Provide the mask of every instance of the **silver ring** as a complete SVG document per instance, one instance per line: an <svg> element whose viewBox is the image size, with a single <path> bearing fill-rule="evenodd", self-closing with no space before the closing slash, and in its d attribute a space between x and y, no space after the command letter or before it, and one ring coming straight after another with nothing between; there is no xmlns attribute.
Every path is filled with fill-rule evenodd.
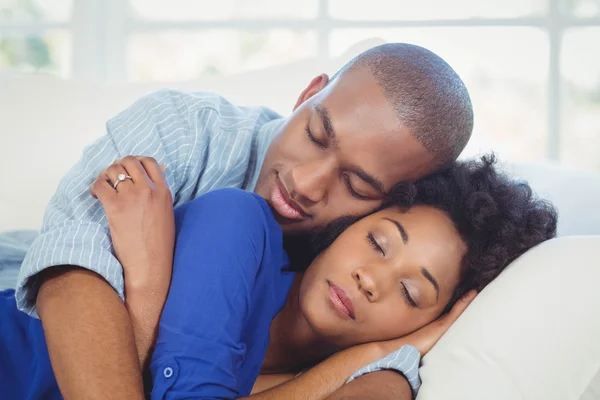
<svg viewBox="0 0 600 400"><path fill-rule="evenodd" d="M118 184L128 179L133 181L132 177L128 175L120 173L117 177L117 179L114 184L113 187L115 189L117 188Z"/></svg>

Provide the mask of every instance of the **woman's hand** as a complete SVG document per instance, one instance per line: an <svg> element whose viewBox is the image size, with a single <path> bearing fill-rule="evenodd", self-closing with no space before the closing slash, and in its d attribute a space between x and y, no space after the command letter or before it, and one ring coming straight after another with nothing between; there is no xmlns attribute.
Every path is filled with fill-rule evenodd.
<svg viewBox="0 0 600 400"><path fill-rule="evenodd" d="M467 308L477 295L476 291L472 290L459 299L450 311L436 320L404 337L397 339L381 342L380 343L382 354L386 355L396 350L402 346L407 344L416 347L419 351L422 358L426 355Z"/></svg>
<svg viewBox="0 0 600 400"><path fill-rule="evenodd" d="M428 352L458 318L476 296L476 291L471 291L455 304L450 312L422 328L408 335L398 339L382 342L374 342L357 345L336 353L304 373L291 379L284 374L272 376L272 380L257 381L253 389L253 394L247 398L265 399L280 398L292 399L296 398L309 399L318 399L329 398L337 389L341 388L350 376L362 367L382 358L406 344L415 346L423 356ZM393 388L401 390L405 393L409 393L408 384L400 381L400 386L392 385ZM385 378L381 381L381 373L377 372L377 376L373 382L391 384ZM336 394L331 398L341 398L348 395L348 390Z"/></svg>
<svg viewBox="0 0 600 400"><path fill-rule="evenodd" d="M171 194L164 176L164 171L153 158L128 156L111 165L101 172L91 188L91 192L102 204L106 213L115 254L124 269L126 303L134 328L140 359L145 360L154 342L160 316L168 293L172 269L175 234L174 212Z"/></svg>
<svg viewBox="0 0 600 400"><path fill-rule="evenodd" d="M174 214L171 194L160 166L153 158L128 156L117 161L101 172L91 188L92 195L100 200L106 213L115 254L124 267L126 291L145 291L168 288L171 274L175 231ZM122 181L118 180L119 175L130 177Z"/></svg>

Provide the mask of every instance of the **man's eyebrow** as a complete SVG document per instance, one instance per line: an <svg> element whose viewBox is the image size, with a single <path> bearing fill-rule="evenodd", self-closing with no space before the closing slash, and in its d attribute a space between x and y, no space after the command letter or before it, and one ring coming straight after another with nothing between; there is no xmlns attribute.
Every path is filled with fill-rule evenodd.
<svg viewBox="0 0 600 400"><path fill-rule="evenodd" d="M321 120L323 124L326 133L329 138L334 141L336 140L336 134L333 128L330 117L328 111L325 107L320 104L315 105L315 109Z"/></svg>
<svg viewBox="0 0 600 400"><path fill-rule="evenodd" d="M407 244L409 239L408 235L406 231L402 225L396 220L389 218L382 218L393 223L397 228L404 244Z"/></svg>
<svg viewBox="0 0 600 400"><path fill-rule="evenodd" d="M357 166L352 166L347 169L355 174L364 181L375 189L382 194L386 194L383 184L380 180L373 176L368 173L361 168Z"/></svg>
<svg viewBox="0 0 600 400"><path fill-rule="evenodd" d="M320 104L315 105L315 109L321 120L325 130L327 136L336 144L337 142L336 134L333 127L327 108ZM353 172L368 184L374 188L379 192L383 194L386 193L383 185L381 181L375 177L369 174L361 168L356 166L352 166L349 170Z"/></svg>
<svg viewBox="0 0 600 400"><path fill-rule="evenodd" d="M431 282L435 289L437 294L436 301L439 299L439 286L437 281L433 275L424 267L421 267L421 272L426 279Z"/></svg>

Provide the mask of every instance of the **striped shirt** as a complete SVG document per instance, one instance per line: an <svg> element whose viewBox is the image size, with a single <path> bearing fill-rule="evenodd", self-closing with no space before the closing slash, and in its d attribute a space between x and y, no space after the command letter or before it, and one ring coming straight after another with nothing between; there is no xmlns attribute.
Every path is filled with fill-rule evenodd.
<svg viewBox="0 0 600 400"><path fill-rule="evenodd" d="M63 178L46 209L40 235L33 241L20 270L16 288L17 305L24 312L36 317L35 300L39 284L36 274L49 267L60 265L75 265L89 269L101 275L123 299L124 284L122 267L113 252L107 220L101 204L90 195L90 187L100 171L125 155L141 155L154 157L160 164L167 164L166 177L175 205L180 205L215 188L233 187L253 191L268 145L285 120L276 113L264 107L237 107L218 95L209 93L192 93L170 90L164 90L146 96L108 122L106 134L84 150L82 158Z"/></svg>
<svg viewBox="0 0 600 400"><path fill-rule="evenodd" d="M38 233L32 230L18 231L4 232L0 233L0 290L2 290L15 287L19 270L24 258L24 256Z"/></svg>

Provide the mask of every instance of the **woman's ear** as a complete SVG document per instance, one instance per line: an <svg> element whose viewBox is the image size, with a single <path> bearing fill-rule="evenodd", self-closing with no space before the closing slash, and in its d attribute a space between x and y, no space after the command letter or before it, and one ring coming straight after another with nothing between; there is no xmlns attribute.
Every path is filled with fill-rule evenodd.
<svg viewBox="0 0 600 400"><path fill-rule="evenodd" d="M313 79L307 87L303 91L300 95L295 106L293 110L295 111L300 105L313 96L319 92L326 86L329 81L329 78L327 74L321 74Z"/></svg>

